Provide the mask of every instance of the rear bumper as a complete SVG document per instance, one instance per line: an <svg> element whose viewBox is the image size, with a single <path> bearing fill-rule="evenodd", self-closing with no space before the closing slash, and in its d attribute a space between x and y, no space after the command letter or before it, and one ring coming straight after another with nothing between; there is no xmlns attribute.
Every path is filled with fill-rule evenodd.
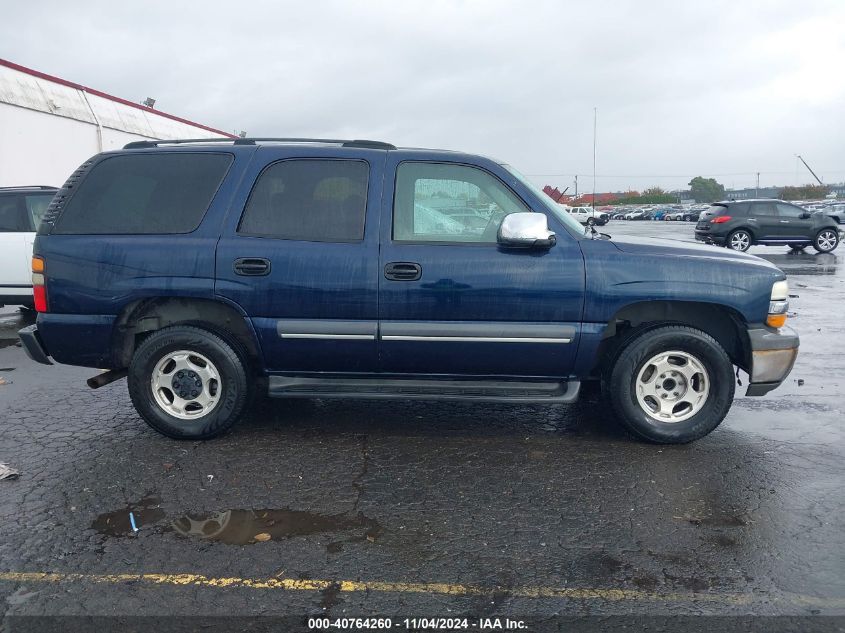
<svg viewBox="0 0 845 633"><path fill-rule="evenodd" d="M698 231L696 230L694 234L697 241L701 241L706 243L720 245L720 246L725 244L725 236L714 235L708 231Z"/></svg>
<svg viewBox="0 0 845 633"><path fill-rule="evenodd" d="M49 355L39 334L37 325L31 325L20 330L18 334L25 352L29 358L38 363L49 365L54 364L48 359Z"/></svg>
<svg viewBox="0 0 845 633"><path fill-rule="evenodd" d="M116 317L111 315L75 315L52 313L39 313L35 325L20 330L19 335L31 358L38 362L56 363L97 368L115 368L111 355L113 326Z"/></svg>
<svg viewBox="0 0 845 633"><path fill-rule="evenodd" d="M800 341L796 332L790 328L786 327L777 330L760 326L759 328L749 328L748 332L751 345L751 356L750 383L745 395L752 396L761 396L778 387L790 373L796 360Z"/></svg>

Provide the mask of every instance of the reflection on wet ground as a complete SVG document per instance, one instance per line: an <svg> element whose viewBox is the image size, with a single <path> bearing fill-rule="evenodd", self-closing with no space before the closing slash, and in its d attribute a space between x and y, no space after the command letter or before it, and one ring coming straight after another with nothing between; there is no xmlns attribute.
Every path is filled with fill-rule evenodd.
<svg viewBox="0 0 845 633"><path fill-rule="evenodd" d="M362 537L372 541L380 534L381 528L377 521L367 518L363 514L351 515L343 514L325 515L304 511L285 509L263 509L259 510L231 510L210 514L188 514L178 518L172 524L172 528L183 536L200 538L224 543L241 545L306 535L349 531L364 528Z"/></svg>
<svg viewBox="0 0 845 633"><path fill-rule="evenodd" d="M133 533L132 522L130 518L130 512L133 516L136 528L140 529L144 526L150 526L160 521L165 517L165 513L159 506L159 501L156 497L146 496L136 503L131 503L117 510L99 515L92 523L91 528L104 535L111 536L127 536Z"/></svg>
<svg viewBox="0 0 845 633"><path fill-rule="evenodd" d="M228 510L212 513L188 513L165 523L166 514L157 498L148 496L135 503L131 503L117 510L99 515L90 527L102 535L116 537L127 536L135 532L132 525L133 520L138 531L144 528L154 527L157 533L175 532L181 536L219 542L232 545L244 545L301 536L363 530L355 540L374 541L383 531L378 522L363 515L343 513L328 515L305 511L288 509ZM331 543L330 550L335 551L341 548L341 543Z"/></svg>
<svg viewBox="0 0 845 633"><path fill-rule="evenodd" d="M752 253L776 265L788 275L833 275L837 272L838 256L833 253L822 253L794 251L790 251L786 253Z"/></svg>

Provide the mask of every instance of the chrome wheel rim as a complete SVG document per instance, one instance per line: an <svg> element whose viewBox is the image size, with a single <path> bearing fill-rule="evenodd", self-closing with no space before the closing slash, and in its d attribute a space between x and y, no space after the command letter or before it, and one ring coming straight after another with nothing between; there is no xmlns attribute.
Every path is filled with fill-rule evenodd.
<svg viewBox="0 0 845 633"><path fill-rule="evenodd" d="M658 353L643 364L636 378L635 385L637 402L643 411L654 420L667 423L675 423L683 421L693 416L701 410L707 402L710 391L710 382L708 373L700 360L687 352L675 350Z"/></svg>
<svg viewBox="0 0 845 633"><path fill-rule="evenodd" d="M748 249L750 245L750 237L747 233L743 232L739 232L731 236L730 245L733 250L744 251Z"/></svg>
<svg viewBox="0 0 845 633"><path fill-rule="evenodd" d="M817 243L820 249L826 251L831 250L836 246L837 236L831 231L822 231L819 235L817 239Z"/></svg>
<svg viewBox="0 0 845 633"><path fill-rule="evenodd" d="M171 416L184 420L198 419L209 414L219 403L222 390L222 383L219 372L214 364L204 355L189 350L180 350L166 354L156 365L151 376L151 389L155 401L161 409Z"/></svg>

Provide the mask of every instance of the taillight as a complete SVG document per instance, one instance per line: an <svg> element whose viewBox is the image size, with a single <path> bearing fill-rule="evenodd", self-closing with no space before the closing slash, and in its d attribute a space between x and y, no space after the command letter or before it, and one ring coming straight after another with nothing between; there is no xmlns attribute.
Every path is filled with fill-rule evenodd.
<svg viewBox="0 0 845 633"><path fill-rule="evenodd" d="M710 223L717 224L724 223L729 221L733 218L730 216L719 216L710 221L712 222Z"/></svg>
<svg viewBox="0 0 845 633"><path fill-rule="evenodd" d="M35 255L32 259L32 277L34 305L37 312L48 312L48 307L45 274L45 263L43 258Z"/></svg>

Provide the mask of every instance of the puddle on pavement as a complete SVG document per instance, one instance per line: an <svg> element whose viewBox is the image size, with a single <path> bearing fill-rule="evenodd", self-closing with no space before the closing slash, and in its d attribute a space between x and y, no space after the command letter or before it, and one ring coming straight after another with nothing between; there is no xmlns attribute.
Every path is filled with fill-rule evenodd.
<svg viewBox="0 0 845 633"><path fill-rule="evenodd" d="M381 527L376 520L367 518L363 514L353 515L343 514L325 515L304 511L285 509L277 510L265 509L263 510L230 510L212 514L198 515L189 514L175 520L172 524L172 529L183 536L241 545L299 536L364 529L362 537L373 541L381 532Z"/></svg>
<svg viewBox="0 0 845 633"><path fill-rule="evenodd" d="M788 275L834 275L837 271L838 257L832 253L791 252L783 254L759 254L758 256L769 261L779 267Z"/></svg>
<svg viewBox="0 0 845 633"><path fill-rule="evenodd" d="M118 510L99 515L91 525L92 529L107 536L127 536L133 532L128 513L133 513L139 532L154 525L157 532L174 532L184 537L215 541L233 545L245 545L306 535L345 532L362 529L360 537L351 539L373 541L383 532L380 523L361 514L353 515L344 513L329 515L291 509L229 510L213 513L186 514L171 521L165 521L166 516L156 497L147 497L135 504L130 504Z"/></svg>
<svg viewBox="0 0 845 633"><path fill-rule="evenodd" d="M129 535L133 532L129 515L130 511L134 515L136 527L140 530L145 526L149 527L165 518L165 512L159 507L159 500L154 497L145 497L136 504L130 504L118 510L100 515L92 523L91 528L104 535L117 537Z"/></svg>

